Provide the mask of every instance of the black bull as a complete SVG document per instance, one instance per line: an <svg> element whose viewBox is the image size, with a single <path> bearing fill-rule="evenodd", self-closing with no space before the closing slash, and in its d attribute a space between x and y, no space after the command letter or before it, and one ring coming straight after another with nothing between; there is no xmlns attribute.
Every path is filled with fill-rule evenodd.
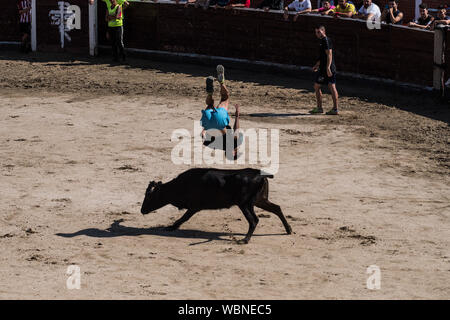
<svg viewBox="0 0 450 320"><path fill-rule="evenodd" d="M263 175L260 170L251 168L236 170L227 170L208 168L195 168L184 172L174 179L166 183L151 181L148 186L141 210L141 214L147 214L169 204L181 209L187 209L186 213L171 226L166 229L171 230L176 230L196 213L202 210L209 210L229 208L236 205L240 208L249 224L249 229L244 239L238 241L242 243L248 243L257 225L259 220L254 211L254 206L268 211L278 216L282 222L287 233L291 234L292 230L285 218L280 207L268 200L269 184L268 178L273 178L273 175Z"/></svg>

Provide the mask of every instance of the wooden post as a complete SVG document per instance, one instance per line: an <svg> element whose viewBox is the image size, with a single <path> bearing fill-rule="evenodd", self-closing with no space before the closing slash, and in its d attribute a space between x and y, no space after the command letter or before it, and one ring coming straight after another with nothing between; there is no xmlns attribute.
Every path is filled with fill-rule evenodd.
<svg viewBox="0 0 450 320"><path fill-rule="evenodd" d="M98 39L98 33L97 12L97 1L90 1L89 4L89 51L91 56L93 56L97 55Z"/></svg>
<svg viewBox="0 0 450 320"><path fill-rule="evenodd" d="M445 31L441 29L436 28L434 32L434 56L433 79L433 89L441 91L442 89L442 78L444 70L443 71L444 57L444 43Z"/></svg>
<svg viewBox="0 0 450 320"><path fill-rule="evenodd" d="M36 10L36 0L32 0L31 19L31 47L32 51L36 51L37 49L37 29L36 31L37 26L36 21L37 17Z"/></svg>

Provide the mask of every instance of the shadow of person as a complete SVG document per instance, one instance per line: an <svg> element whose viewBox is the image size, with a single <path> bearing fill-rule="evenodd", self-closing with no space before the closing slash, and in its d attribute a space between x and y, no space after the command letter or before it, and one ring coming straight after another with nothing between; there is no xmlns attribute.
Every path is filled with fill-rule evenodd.
<svg viewBox="0 0 450 320"><path fill-rule="evenodd" d="M305 116L309 116L312 114L306 113L252 113L247 116L254 117L290 117Z"/></svg>

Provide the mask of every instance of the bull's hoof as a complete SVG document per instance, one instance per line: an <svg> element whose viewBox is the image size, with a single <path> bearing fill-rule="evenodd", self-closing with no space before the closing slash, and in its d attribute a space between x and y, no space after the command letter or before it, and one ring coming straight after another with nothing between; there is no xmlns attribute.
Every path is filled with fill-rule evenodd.
<svg viewBox="0 0 450 320"><path fill-rule="evenodd" d="M293 233L292 229L289 225L288 228L286 228L287 235L288 233L289 235Z"/></svg>
<svg viewBox="0 0 450 320"><path fill-rule="evenodd" d="M241 239L236 241L238 245L239 244L248 244L249 240L245 238L243 239Z"/></svg>

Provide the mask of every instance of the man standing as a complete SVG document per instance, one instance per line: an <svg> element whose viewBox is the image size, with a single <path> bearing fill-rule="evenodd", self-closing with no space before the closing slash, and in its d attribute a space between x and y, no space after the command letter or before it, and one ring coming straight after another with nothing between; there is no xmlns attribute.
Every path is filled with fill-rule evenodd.
<svg viewBox="0 0 450 320"><path fill-rule="evenodd" d="M18 8L20 17L19 17L21 37L21 45L20 50L23 52L28 53L31 49L30 36L31 38L31 0L18 0Z"/></svg>
<svg viewBox="0 0 450 320"><path fill-rule="evenodd" d="M332 95L333 103L333 108L326 113L328 115L338 115L338 93L336 87L336 70L332 43L330 38L327 37L325 26L320 26L314 30L318 39L320 39L320 52L319 59L312 69L316 73L316 77L314 86L317 103L317 107L309 111L312 114L316 114L323 113L322 102L322 96L321 85L328 85Z"/></svg>
<svg viewBox="0 0 450 320"><path fill-rule="evenodd" d="M108 32L111 39L112 48L113 54L113 59L115 62L119 61L119 54L123 61L125 61L125 56L123 40L123 10L130 4L126 1L122 0L105 0L108 12L107 18L108 22Z"/></svg>
<svg viewBox="0 0 450 320"><path fill-rule="evenodd" d="M360 8L356 17L357 18L370 21L375 20L379 20L381 16L381 12L379 7L376 4L372 3L372 0L364 0L364 5Z"/></svg>

